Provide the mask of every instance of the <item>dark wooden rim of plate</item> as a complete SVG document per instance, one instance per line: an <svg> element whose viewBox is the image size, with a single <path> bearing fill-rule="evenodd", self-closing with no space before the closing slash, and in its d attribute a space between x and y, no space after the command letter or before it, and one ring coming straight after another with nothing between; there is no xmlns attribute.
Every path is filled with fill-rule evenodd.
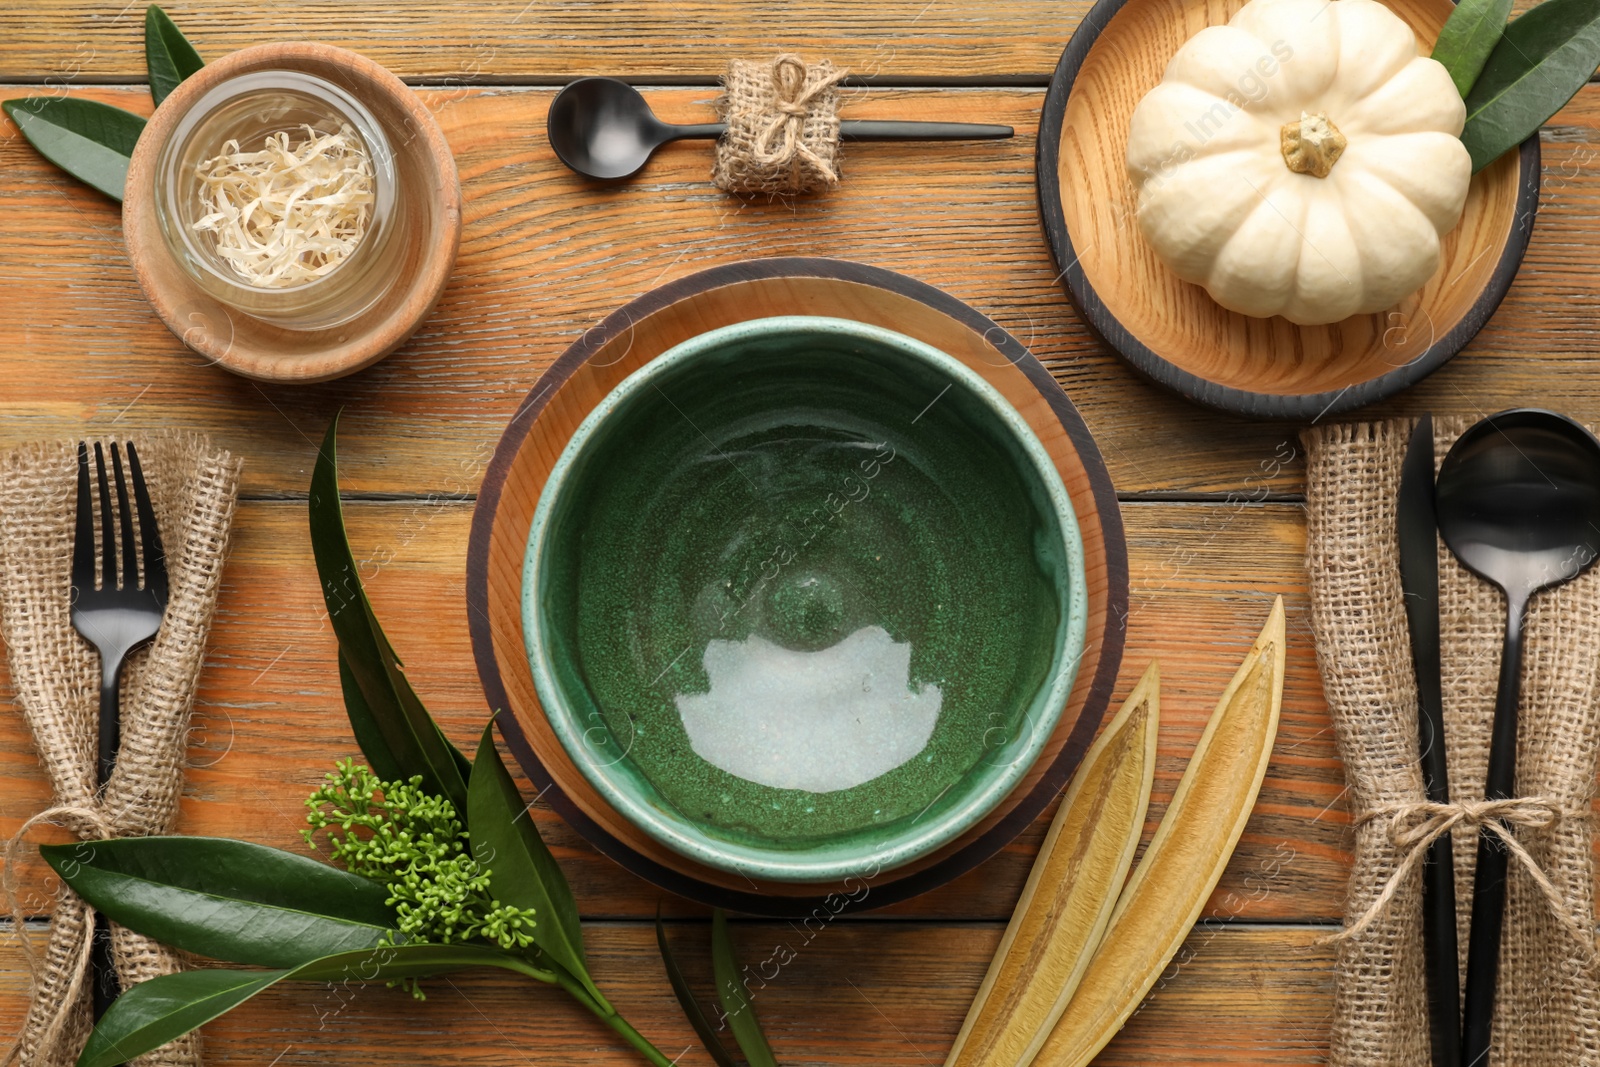
<svg viewBox="0 0 1600 1067"><path fill-rule="evenodd" d="M823 907L831 914L887 906L947 883L993 856L1039 816L1069 780L1103 719L1119 671L1126 630L1129 576L1125 539L1118 502L1104 460L1080 414L1048 370L1007 331L965 303L925 283L882 268L827 258L787 257L748 261L709 268L655 288L614 312L575 341L537 381L510 421L488 466L475 506L469 539L466 598L473 649L486 698L516 759L551 807L600 852L655 885L689 899L729 910L780 917L806 916ZM896 879L890 871L857 900L837 893L779 896L736 890L697 879L640 854L597 823L562 791L536 754L512 711L496 655L489 607L490 545L497 510L518 449L560 386L596 352L645 316L699 293L742 282L787 277L831 279L877 287L921 302L978 332L1023 373L1048 404L1077 453L1089 482L1104 543L1107 596L1104 630L1098 635L1103 647L1080 716L1066 742L1026 796L986 831L931 865Z"/></svg>
<svg viewBox="0 0 1600 1067"><path fill-rule="evenodd" d="M1489 320L1509 290L1531 238L1539 201L1541 158L1538 133L1520 145L1516 222L1487 285L1467 314L1412 361L1366 381L1337 390L1304 394L1260 393L1219 384L1177 366L1150 349L1110 312L1083 270L1066 224L1058 175L1060 144L1069 96L1088 55L1104 29L1130 0L1099 0L1085 16L1065 48L1051 80L1042 109L1036 148L1036 181L1039 210L1055 264L1071 302L1090 331L1144 377L1198 403L1227 413L1256 418L1314 420L1373 403L1419 382L1459 352Z"/></svg>

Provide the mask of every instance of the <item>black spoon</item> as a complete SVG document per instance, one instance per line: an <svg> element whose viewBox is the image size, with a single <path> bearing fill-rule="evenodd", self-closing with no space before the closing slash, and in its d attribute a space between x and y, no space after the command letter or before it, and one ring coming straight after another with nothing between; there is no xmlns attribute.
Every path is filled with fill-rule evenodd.
<svg viewBox="0 0 1600 1067"><path fill-rule="evenodd" d="M1500 588L1507 598L1508 620L1502 655L1485 790L1486 799L1506 799L1514 793L1523 624L1526 605L1536 593L1575 578L1600 555L1600 444L1581 424L1545 410L1519 409L1490 416L1463 433L1445 458L1436 485L1437 521L1443 541L1469 570ZM1506 890L1507 853L1492 830L1480 831L1469 940L1462 1045L1463 1067L1482 1067L1488 1060Z"/></svg>
<svg viewBox="0 0 1600 1067"><path fill-rule="evenodd" d="M715 139L727 130L725 122L675 126L658 120L641 94L629 84L613 78L586 77L566 85L552 101L547 120L548 137L559 159L571 169L590 178L616 181L637 173L660 145L680 139ZM1015 134L1011 126L965 123L844 120L839 125L842 140L969 140L1010 138Z"/></svg>

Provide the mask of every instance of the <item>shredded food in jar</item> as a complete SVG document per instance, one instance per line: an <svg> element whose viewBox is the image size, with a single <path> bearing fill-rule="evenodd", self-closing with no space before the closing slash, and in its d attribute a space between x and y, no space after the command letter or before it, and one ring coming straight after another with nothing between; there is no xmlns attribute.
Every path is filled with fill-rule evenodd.
<svg viewBox="0 0 1600 1067"><path fill-rule="evenodd" d="M375 199L373 169L364 143L347 124L334 133L320 132L308 125L300 127L298 140L291 141L291 130L268 134L260 151L242 151L236 139L225 142L220 153L198 165L202 216L192 225L195 231L214 235L216 251L248 285L277 288L303 284L328 274L355 250L368 228Z"/></svg>

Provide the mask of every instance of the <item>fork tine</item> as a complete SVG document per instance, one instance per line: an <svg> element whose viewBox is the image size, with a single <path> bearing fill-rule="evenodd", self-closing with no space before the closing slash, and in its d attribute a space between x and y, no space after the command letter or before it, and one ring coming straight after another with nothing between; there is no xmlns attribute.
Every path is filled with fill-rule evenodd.
<svg viewBox="0 0 1600 1067"><path fill-rule="evenodd" d="M103 449L100 442L96 442L94 448L100 503L102 545L101 550L101 588L111 589L116 587L116 567L117 557L108 480Z"/></svg>
<svg viewBox="0 0 1600 1067"><path fill-rule="evenodd" d="M124 472L121 454L117 444L113 442L110 447L115 482L120 524L120 550L122 569L122 588L131 590L139 588L139 551L134 540L133 517L133 506Z"/></svg>
<svg viewBox="0 0 1600 1067"><path fill-rule="evenodd" d="M126 444L132 487L139 518L146 585L164 604L168 591L168 576L163 545L147 485L134 445L131 441Z"/></svg>
<svg viewBox="0 0 1600 1067"><path fill-rule="evenodd" d="M76 590L93 589L95 585L95 572L94 551L95 543L92 498L87 444L81 441L78 446L78 467L76 517L72 566L72 584Z"/></svg>

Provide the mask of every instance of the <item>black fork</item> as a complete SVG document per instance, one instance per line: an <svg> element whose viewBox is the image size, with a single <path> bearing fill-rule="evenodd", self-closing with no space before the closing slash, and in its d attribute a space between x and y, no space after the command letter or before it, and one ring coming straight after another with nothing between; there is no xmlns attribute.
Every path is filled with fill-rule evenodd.
<svg viewBox="0 0 1600 1067"><path fill-rule="evenodd" d="M126 444L127 473L121 452L114 442L110 447L109 477L105 451L99 442L93 445L93 478L88 444L80 443L78 451L78 479L70 613L73 627L99 651L102 670L98 725L97 784L103 787L113 773L120 743L119 683L122 667L129 654L153 640L160 627L168 597L168 577L165 557L147 486L133 443ZM110 930L104 919L97 914L93 935L94 1013L97 1020L119 992L110 952ZM100 521L99 549L97 554L92 481L97 483ZM133 522L137 513L137 539Z"/></svg>

